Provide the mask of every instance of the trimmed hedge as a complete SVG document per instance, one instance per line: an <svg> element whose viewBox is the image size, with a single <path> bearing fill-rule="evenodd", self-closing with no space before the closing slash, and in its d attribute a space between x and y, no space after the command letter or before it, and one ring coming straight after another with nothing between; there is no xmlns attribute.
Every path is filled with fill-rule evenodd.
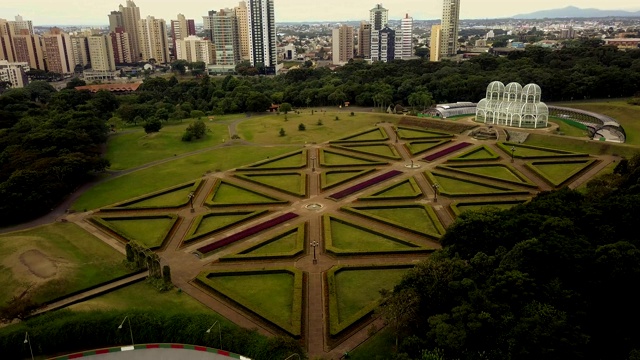
<svg viewBox="0 0 640 360"><path fill-rule="evenodd" d="M435 131L427 130L423 128L412 127L404 126L397 126L397 130L403 130L421 132L427 134L433 134L436 136L430 136L426 135L421 137L422 136L400 136L401 139L425 139L434 138L432 139L441 138L453 138L454 135L447 133Z"/></svg>
<svg viewBox="0 0 640 360"><path fill-rule="evenodd" d="M249 246L234 254L224 256L219 259L220 261L239 260L258 260L280 258L292 258L304 252L308 230L307 222L292 229L287 230L277 235L259 242L259 243ZM284 237L293 233L297 231L296 245L294 249L288 252L257 255L251 255L250 252L270 243L277 241Z"/></svg>
<svg viewBox="0 0 640 360"><path fill-rule="evenodd" d="M308 165L308 161L307 150L303 149L290 153L278 156L277 157L261 161L257 163L240 168L234 169L237 171L258 171L265 170L269 171L278 170L286 170L303 168ZM299 165L279 167L262 167L268 164L282 160L289 157L295 156L296 155L300 155L304 160Z"/></svg>
<svg viewBox="0 0 640 360"><path fill-rule="evenodd" d="M302 297L303 287L303 272L293 267L285 267L273 269L253 269L233 270L205 271L201 272L196 278L196 282L205 288L223 297L240 306L268 323L272 324L285 331L296 338L299 338L301 334L302 316L302 305L303 301ZM288 324L283 322L278 319L268 319L261 314L261 308L246 302L241 298L235 298L231 297L225 293L226 288L222 286L217 286L210 281L209 278L218 275L246 275L269 274L279 274L282 273L288 273L294 276L292 311L292 323Z"/></svg>
<svg viewBox="0 0 640 360"><path fill-rule="evenodd" d="M456 177L449 175L441 173L429 172L424 172L425 175L428 181L431 185L438 183L433 174L446 178L453 179L487 187L491 188L502 191L498 193L452 193L441 187L438 189L438 193L444 195L451 197L491 196L504 195L528 195L531 193L527 191L515 190L510 188L493 185L477 181Z"/></svg>
<svg viewBox="0 0 640 360"><path fill-rule="evenodd" d="M525 163L525 166L532 171L542 178L545 182L554 187L559 187L567 183L576 176L581 173L585 171L600 160L594 159L587 159L585 160L575 160L553 161L536 161ZM587 164L582 168L576 169L569 173L566 178L562 181L556 182L549 178L541 171L535 165L554 164L573 164L575 163L583 163Z"/></svg>
<svg viewBox="0 0 640 360"><path fill-rule="evenodd" d="M332 144L331 147L343 150L350 151L361 154L380 157L393 160L399 160L403 158L394 147L388 144L360 144L338 145ZM380 154L358 149L362 147L366 147L368 146L384 146L389 149L390 149L393 155L388 155Z"/></svg>
<svg viewBox="0 0 640 360"><path fill-rule="evenodd" d="M368 196L359 198L358 201L381 200L395 200L414 199L419 197L423 195L422 191L413 177L412 177L400 182L384 188ZM414 194L404 196L400 195L390 196L386 196L380 195L397 187L402 186L407 183L408 181L410 185L414 190Z"/></svg>
<svg viewBox="0 0 640 360"><path fill-rule="evenodd" d="M539 187L535 184L528 178L514 167L506 164L477 164L475 165L438 165L436 168L460 173L475 176L492 180L502 182L523 186L534 188L538 188ZM521 181L510 180L483 174L479 174L463 170L466 168L477 167L495 167L497 166L507 168L512 174L521 180Z"/></svg>
<svg viewBox="0 0 640 360"><path fill-rule="evenodd" d="M466 142L461 142L454 145L427 156L422 159L422 160L430 162L436 160L449 154L457 151L471 145L470 143Z"/></svg>
<svg viewBox="0 0 640 360"><path fill-rule="evenodd" d="M421 235L426 235L440 239L446 231L440 222L435 212L431 206L418 204L399 204L397 205L387 205L365 206L342 207L341 210L349 213L354 214L375 220L401 229ZM428 216L437 230L437 233L425 232L410 228L405 225L398 222L369 213L366 212L366 209L403 209L405 208L420 208L425 210Z"/></svg>
<svg viewBox="0 0 640 360"><path fill-rule="evenodd" d="M448 162L457 162L480 161L497 160L501 158L493 149L486 145L481 146L477 147L465 152L454 158L448 159ZM490 156L486 158L464 158L480 151L484 151L489 152Z"/></svg>
<svg viewBox="0 0 640 360"><path fill-rule="evenodd" d="M366 188L387 180L403 173L402 171L396 170L392 170L387 172L365 181L335 193L328 197L335 200L339 200L359 191L366 189Z"/></svg>
<svg viewBox="0 0 640 360"><path fill-rule="evenodd" d="M325 149L321 149L319 153L319 164L323 167L348 167L367 166L388 165L388 162L378 160L364 157L355 156L355 155L342 152ZM330 164L326 162L325 155L326 153L331 154L342 156L353 159L358 160L364 161L367 163L361 164Z"/></svg>
<svg viewBox="0 0 640 360"><path fill-rule="evenodd" d="M453 139L447 139L441 140L436 139L432 140L424 140L412 141L404 144L405 149L411 154L413 155L417 155L434 149L443 145L450 143ZM412 146L414 146L414 144L429 144L432 143L435 145L418 151L412 151Z"/></svg>
<svg viewBox="0 0 640 360"><path fill-rule="evenodd" d="M433 252L435 249L426 248L407 240L400 239L387 234L381 233L357 224L355 224L339 218L333 215L325 215L323 217L323 228L325 243L325 250L335 255L341 256L346 255L376 255L385 254L408 253L416 253ZM333 220L343 223L363 231L371 233L388 239L395 242L408 246L410 247L406 249L384 250L343 250L334 246L331 230L331 221Z"/></svg>
<svg viewBox="0 0 640 360"><path fill-rule="evenodd" d="M527 159L542 159L565 158L584 157L588 157L589 154L582 153L578 153L550 148L515 143L505 142L499 142L495 144L503 151L511 157L511 147L517 148L513 155L514 158ZM525 148L548 152L554 153L547 155L527 156L519 155L517 149L518 148Z"/></svg>
<svg viewBox="0 0 640 360"><path fill-rule="evenodd" d="M179 208L188 205L190 201L189 197L185 197L184 201L178 204L163 206L132 206L137 203L145 201L155 197L163 195L190 187L192 192L197 193L204 183L204 179L198 179L198 180L165 189L118 203L108 207L100 209L100 212L118 211L127 210L146 209L144 210L159 209L168 209Z"/></svg>
<svg viewBox="0 0 640 360"><path fill-rule="evenodd" d="M359 132L337 140L332 141L328 142L332 144L337 143L355 143L372 142L376 142L385 141L389 139L388 135L383 128L374 128ZM374 132L378 132L380 136L380 139L374 139L354 140L352 139Z"/></svg>
<svg viewBox="0 0 640 360"><path fill-rule="evenodd" d="M276 198L272 196L259 192L259 191L243 187L239 185L226 181L227 180L216 179L216 182L207 196L204 204L209 207L227 207L236 206L259 205L286 204L290 202L289 201ZM239 203L214 203L213 199L216 193L219 189L222 184L223 184L243 190L251 193L273 200L268 202Z"/></svg>
<svg viewBox="0 0 640 360"><path fill-rule="evenodd" d="M129 235L112 226L107 220L134 220L157 219L173 219L173 223L165 235L160 238L154 239L153 243L161 243L157 246L149 247L149 249L154 250L160 249L165 243L171 235L177 226L178 220L182 220L177 214L165 214L163 215L155 215L133 216L98 217L96 216L89 218L89 221L104 230L116 236L117 239L125 243L132 240Z"/></svg>
<svg viewBox="0 0 640 360"><path fill-rule="evenodd" d="M373 169L355 170L332 170L325 172L321 173L320 178L320 186L322 190L329 189L361 177L371 173L378 169L372 168ZM356 171L360 171L355 176L341 180L337 182L327 185L327 175L341 173L353 172Z"/></svg>
<svg viewBox="0 0 640 360"><path fill-rule="evenodd" d="M246 221L268 213L268 210L236 210L238 211L215 212L205 214L197 216L193 221L183 240L183 244L188 244L214 233L222 231L238 225ZM241 218L235 222L226 225L208 232L196 235L197 230L203 220L209 217L223 215L228 215L246 215L245 217Z"/></svg>
<svg viewBox="0 0 640 360"><path fill-rule="evenodd" d="M263 174L265 173L253 174L234 174L235 177L263 186L279 191L287 193L295 196L302 197L306 196L307 192L307 174L303 173L293 172L285 172L285 173ZM275 186L256 180L253 176L277 176L280 175L300 175L302 179L299 189L291 189L283 188Z"/></svg>

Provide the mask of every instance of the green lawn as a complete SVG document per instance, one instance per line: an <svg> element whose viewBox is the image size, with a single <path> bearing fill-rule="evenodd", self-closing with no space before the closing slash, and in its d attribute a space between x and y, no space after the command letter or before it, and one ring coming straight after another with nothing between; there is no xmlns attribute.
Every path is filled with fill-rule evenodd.
<svg viewBox="0 0 640 360"><path fill-rule="evenodd" d="M49 225L33 228L28 230L0 235L0 286L3 290L0 294L0 304L5 303L11 296L19 294L29 288L35 302L45 301L113 279L129 272L123 265L124 256L75 224L69 223L54 223ZM36 250L44 255L45 259L37 259L28 265L40 273L48 273L50 277L38 277L24 265L21 256L31 250Z"/></svg>
<svg viewBox="0 0 640 360"><path fill-rule="evenodd" d="M158 133L146 134L142 128L138 128L110 136L107 145L107 152L106 157L111 163L111 170L120 170L135 167L154 161L221 144L223 139L229 141L228 125L219 123L205 122L209 130L204 138L185 143L181 138L187 127L192 121L186 121L182 123L166 125Z"/></svg>
<svg viewBox="0 0 640 360"><path fill-rule="evenodd" d="M501 210L507 210L519 204L513 203L487 203L485 204L478 204L474 205L470 204L466 205L465 204L457 205L457 207L461 212L468 211L477 211L490 208L495 208Z"/></svg>
<svg viewBox="0 0 640 360"><path fill-rule="evenodd" d="M440 186L440 191L448 192L449 193L460 194L464 193L468 194L491 193L499 193L505 191L486 185L478 184L460 179L452 178L450 177L440 176L437 174L433 174Z"/></svg>
<svg viewBox="0 0 640 360"><path fill-rule="evenodd" d="M196 221L189 231L188 236L199 236L210 233L233 224L241 222L256 215L255 212L247 211L249 212L231 213L212 213L204 215L196 220Z"/></svg>
<svg viewBox="0 0 640 360"><path fill-rule="evenodd" d="M305 189L305 183L306 177L300 173L289 173L285 174L248 174L244 176L241 176L241 179L245 177L253 181L270 186L271 187L282 190L286 192L292 192L298 194L301 189ZM305 195L303 193L298 195Z"/></svg>
<svg viewBox="0 0 640 360"><path fill-rule="evenodd" d="M307 163L307 154L306 150L302 150L289 155L278 157L274 159L262 162L261 163L249 166L246 168L257 169L273 169L296 168L304 167Z"/></svg>
<svg viewBox="0 0 640 360"><path fill-rule="evenodd" d="M323 161L322 165L329 166L346 166L369 165L374 165L380 163L376 161L340 153L326 150L322 150L322 155Z"/></svg>
<svg viewBox="0 0 640 360"><path fill-rule="evenodd" d="M264 116L246 121L238 125L238 134L244 139L259 144L292 144L319 143L340 138L345 134L354 133L369 128L382 121L397 122L400 118L392 115L373 113L355 113L354 117L345 112L328 112L324 113L316 111L312 116L309 110L303 110L300 114L290 113L286 115L287 122L284 114ZM302 123L306 126L306 131L299 131L298 126ZM286 135L281 137L279 133L281 128L285 130ZM322 120L322 125L317 125L318 120ZM339 120L334 120L337 115Z"/></svg>
<svg viewBox="0 0 640 360"><path fill-rule="evenodd" d="M409 229L415 230L421 233L430 234L441 234L441 232L434 222L435 221L423 206L415 205L417 206L405 207L400 207L396 208L386 207L358 208L364 212L391 221Z"/></svg>
<svg viewBox="0 0 640 360"><path fill-rule="evenodd" d="M416 182L412 177L401 182L377 191L369 196L363 197L369 199L374 199L395 198L393 197L402 198L411 198L419 196L422 192Z"/></svg>
<svg viewBox="0 0 640 360"><path fill-rule="evenodd" d="M590 164L591 163L587 161L582 162L568 163L551 163L535 162L530 165L536 168L547 178L557 185L563 182L574 174L578 172Z"/></svg>
<svg viewBox="0 0 640 360"><path fill-rule="evenodd" d="M219 185L210 202L214 204L243 204L266 203L271 203L276 200L268 196L257 193L236 185L224 182Z"/></svg>
<svg viewBox="0 0 640 360"><path fill-rule="evenodd" d="M328 171L321 175L321 187L324 189L352 180L370 173L372 170L352 170L348 171Z"/></svg>
<svg viewBox="0 0 640 360"><path fill-rule="evenodd" d="M373 155L378 155L384 157L390 158L399 159L400 157L396 150L392 147L387 144L370 144L368 145L353 145L341 146L342 149Z"/></svg>
<svg viewBox="0 0 640 360"><path fill-rule="evenodd" d="M573 139L565 137L539 134L530 134L524 144L536 146L553 148L568 151L598 155L605 155L603 154L616 155L630 158L635 154L639 152L640 147L628 144L620 144L588 140Z"/></svg>
<svg viewBox="0 0 640 360"><path fill-rule="evenodd" d="M446 143L450 140L427 140L425 141L413 141L409 142L407 146L412 155L415 155L420 153L425 152L431 149Z"/></svg>
<svg viewBox="0 0 640 360"><path fill-rule="evenodd" d="M111 220L107 218L103 218L109 225L118 230L129 240L135 241L149 248L161 246L164 239L172 227L176 220L172 218L148 219L135 219L137 218Z"/></svg>
<svg viewBox="0 0 640 360"><path fill-rule="evenodd" d="M389 328L384 328L361 344L356 348L349 352L349 360L385 360L393 358L395 353L394 349L395 345L395 337L392 330Z"/></svg>
<svg viewBox="0 0 640 360"><path fill-rule="evenodd" d="M188 186L181 189L179 189L160 195L156 196L140 201L133 203L129 204L125 207L130 208L153 207L170 207L179 206L184 204L188 202L189 198L188 197L190 193L194 190L192 186Z"/></svg>
<svg viewBox="0 0 640 360"><path fill-rule="evenodd" d="M385 130L381 128L372 128L374 129L369 129L358 133L337 139L342 142L349 142L356 141L360 142L367 141L377 141L384 140L388 138L388 136Z"/></svg>
<svg viewBox="0 0 640 360"><path fill-rule="evenodd" d="M268 255L278 253L284 253L292 251L296 248L298 236L298 232L293 232L288 234L267 243L248 252L244 252L243 254L256 255Z"/></svg>
<svg viewBox="0 0 640 360"><path fill-rule="evenodd" d="M411 246L405 243L399 242L390 237L384 236L380 234L362 229L351 225L345 222L334 219L331 219L331 232L332 246L344 251L382 251L405 250L409 248L417 248L417 246Z"/></svg>
<svg viewBox="0 0 640 360"><path fill-rule="evenodd" d="M217 149L179 159L134 172L123 176L108 180L93 187L82 195L72 206L73 210L81 211L98 208L156 191L200 177L207 171L224 170L259 161L269 156L274 157L290 151L291 147L259 147L236 146L225 148Z"/></svg>
<svg viewBox="0 0 640 360"><path fill-rule="evenodd" d="M469 172L474 174L487 176L507 180L509 181L522 182L520 178L507 167L502 165L498 165L494 166L485 166L469 167L465 167L455 168L462 171Z"/></svg>
<svg viewBox="0 0 640 360"><path fill-rule="evenodd" d="M552 122L558 125L558 131L564 134L564 136L581 137L588 137L588 132L586 131L571 125L565 122L560 119L558 119L551 117L548 122Z"/></svg>

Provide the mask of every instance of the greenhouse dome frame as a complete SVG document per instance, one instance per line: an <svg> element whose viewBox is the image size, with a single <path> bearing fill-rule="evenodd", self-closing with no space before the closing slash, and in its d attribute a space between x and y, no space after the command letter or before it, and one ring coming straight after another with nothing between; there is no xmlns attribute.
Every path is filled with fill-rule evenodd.
<svg viewBox="0 0 640 360"><path fill-rule="evenodd" d="M489 84L486 93L486 97L479 102L476 109L476 114L475 121L487 124L491 124L525 128L543 128L548 126L549 110L548 106L541 101L542 90L537 84L529 84L523 87L519 84L514 82L505 85L497 80Z"/></svg>

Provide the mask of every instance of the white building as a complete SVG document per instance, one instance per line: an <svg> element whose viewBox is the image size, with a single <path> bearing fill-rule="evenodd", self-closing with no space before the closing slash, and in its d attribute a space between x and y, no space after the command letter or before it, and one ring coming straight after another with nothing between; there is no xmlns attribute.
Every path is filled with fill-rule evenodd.
<svg viewBox="0 0 640 360"><path fill-rule="evenodd" d="M397 30L395 36L395 59L409 59L413 57L413 19L406 14L405 17L401 21L401 28L398 32Z"/></svg>
<svg viewBox="0 0 640 360"><path fill-rule="evenodd" d="M9 82L11 88L21 88L28 84L28 79L26 74L30 69L29 64L25 62L11 63L5 60L0 60L0 81L5 82Z"/></svg>
<svg viewBox="0 0 640 360"><path fill-rule="evenodd" d="M166 23L163 19L157 19L152 16L147 16L147 18L139 21L138 37L140 40L140 51L142 55L142 61L148 61L153 58L158 63L166 63L170 62L169 50Z"/></svg>
<svg viewBox="0 0 640 360"><path fill-rule="evenodd" d="M274 0L249 0L248 7L249 39L250 57L250 61L253 67L260 68L264 74L276 74L277 70L277 53L276 34Z"/></svg>
<svg viewBox="0 0 640 360"><path fill-rule="evenodd" d="M93 35L88 38L89 52L90 56L91 68L95 71L115 71L116 69L113 47L111 37L107 35Z"/></svg>
<svg viewBox="0 0 640 360"><path fill-rule="evenodd" d="M214 45L209 41L197 36L189 36L176 42L176 59L183 60L190 62L197 62L201 61L208 65L215 63Z"/></svg>

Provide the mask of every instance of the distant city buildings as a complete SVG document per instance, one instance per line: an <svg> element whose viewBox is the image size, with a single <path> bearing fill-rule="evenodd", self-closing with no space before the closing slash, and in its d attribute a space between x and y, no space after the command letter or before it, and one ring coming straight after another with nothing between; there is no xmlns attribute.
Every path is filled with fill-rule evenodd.
<svg viewBox="0 0 640 360"><path fill-rule="evenodd" d="M60 29L54 27L48 32L44 34L42 38L43 42L43 49L46 65L48 71L64 75L67 74L73 74L76 63L73 50L71 38L69 34L64 32Z"/></svg>
<svg viewBox="0 0 640 360"><path fill-rule="evenodd" d="M10 84L9 88L21 88L28 84L28 79L26 74L30 69L29 64L25 62L10 62L6 60L0 60L0 82L7 82Z"/></svg>
<svg viewBox="0 0 640 360"><path fill-rule="evenodd" d="M203 62L208 65L215 63L215 55L214 44L206 39L192 35L176 41L176 59L191 62Z"/></svg>
<svg viewBox="0 0 640 360"><path fill-rule="evenodd" d="M440 57L438 60L456 55L458 46L459 23L460 5L460 0L444 0L443 5L443 13L441 22L439 51L440 49Z"/></svg>
<svg viewBox="0 0 640 360"><path fill-rule="evenodd" d="M441 57L441 52L440 48L441 42L441 25L433 25L431 29L430 46L430 60L435 62L440 61Z"/></svg>
<svg viewBox="0 0 640 360"><path fill-rule="evenodd" d="M336 65L343 65L345 64L354 57L354 28L343 24L342 26L332 30L332 63Z"/></svg>
<svg viewBox="0 0 640 360"><path fill-rule="evenodd" d="M152 16L147 16L147 18L139 20L139 28L138 39L140 40L139 47L142 61L149 62L152 58L157 63L169 63L170 59L168 41L166 23L164 19L157 19Z"/></svg>
<svg viewBox="0 0 640 360"><path fill-rule="evenodd" d="M395 59L395 31L389 28L390 27L386 27L380 30L372 30L371 43L371 61L377 61L388 62Z"/></svg>
<svg viewBox="0 0 640 360"><path fill-rule="evenodd" d="M365 59L371 59L371 24L365 21L362 21L358 30L358 56Z"/></svg>
<svg viewBox="0 0 640 360"><path fill-rule="evenodd" d="M401 19L401 27L399 31L396 31L395 46L395 59L409 59L413 57L413 18L406 14L405 13L405 17Z"/></svg>
<svg viewBox="0 0 640 360"><path fill-rule="evenodd" d="M249 0L248 13L248 18L250 58L251 65L257 68L262 74L276 74L277 68L276 31L275 20L274 0Z"/></svg>
<svg viewBox="0 0 640 360"><path fill-rule="evenodd" d="M172 55L176 58L176 41L181 40L187 37L192 35L196 35L195 24L194 19L186 19L183 14L177 14L177 20L171 20L171 28L172 48L173 50Z"/></svg>

